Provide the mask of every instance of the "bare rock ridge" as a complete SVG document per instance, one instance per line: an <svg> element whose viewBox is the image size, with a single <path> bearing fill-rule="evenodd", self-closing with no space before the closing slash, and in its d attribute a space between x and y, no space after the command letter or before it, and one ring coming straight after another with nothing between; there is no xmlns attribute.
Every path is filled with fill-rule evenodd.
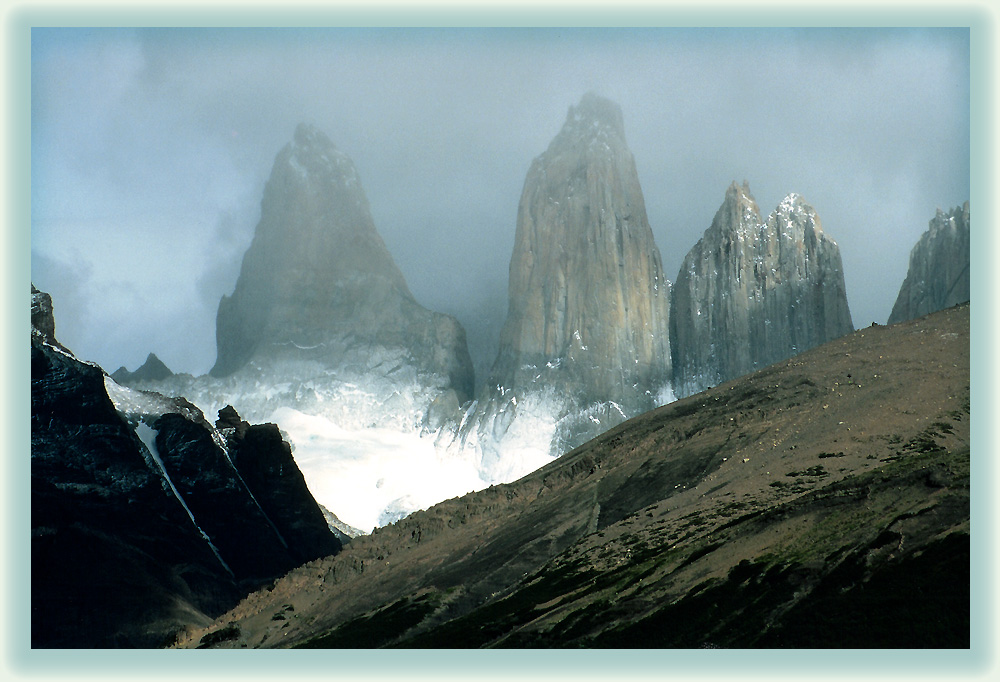
<svg viewBox="0 0 1000 682"><path fill-rule="evenodd" d="M674 375L674 391L680 398L764 367L851 332L853 327L847 301L839 247L823 230L817 212L797 194L789 194L764 222L746 181L740 187L734 182L728 189L723 202L706 233L685 257L672 290L670 337Z"/></svg>
<svg viewBox="0 0 1000 682"><path fill-rule="evenodd" d="M519 401L532 392L552 391L564 403L554 411L561 424L552 446L556 455L628 417L655 406L655 393L670 380L670 359L668 341L669 287L651 231L633 157L625 140L622 112L616 103L590 93L569 110L564 126L545 151L532 162L525 181L518 210L515 243L509 269L509 312L500 337L500 348L483 398L494 414L487 414L486 427L496 435L497 418L506 423L516 415ZM604 403L603 415L571 413L593 403Z"/></svg>
<svg viewBox="0 0 1000 682"><path fill-rule="evenodd" d="M889 324L916 318L970 300L970 223L969 202L965 202L963 206L954 208L947 213L939 210L910 253L908 271L888 320Z"/></svg>
<svg viewBox="0 0 1000 682"><path fill-rule="evenodd" d="M261 216L251 245L245 255L234 293L221 299L217 319L217 361L210 374L219 377L228 376L252 361L261 364L280 357L308 358L322 363L341 364L373 346L401 350L424 371L442 375L459 396L470 397L473 387L472 367L462 328L455 318L423 309L415 300L374 225L367 200L352 161L315 127L303 124L295 128L294 139L277 154L261 203Z"/></svg>

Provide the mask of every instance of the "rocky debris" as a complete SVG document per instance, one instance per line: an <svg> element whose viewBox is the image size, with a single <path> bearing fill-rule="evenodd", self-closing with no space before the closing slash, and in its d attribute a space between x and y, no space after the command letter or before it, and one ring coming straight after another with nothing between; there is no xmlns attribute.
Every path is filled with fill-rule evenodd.
<svg viewBox="0 0 1000 682"><path fill-rule="evenodd" d="M515 244L510 264L508 315L500 335L500 348L481 399L479 426L484 439L502 437L521 411L528 394L549 391L557 396L552 411L558 421L577 413L550 445L552 454L559 454L625 418L655 406L655 393L670 380L670 359L668 342L669 288L648 221L633 157L625 141L622 112L616 103L590 93L569 110L564 126L545 151L530 164L518 210ZM598 402L617 404L600 423L579 412Z"/></svg>
<svg viewBox="0 0 1000 682"><path fill-rule="evenodd" d="M218 359L210 374L224 378L253 362L258 365L282 357L309 359L331 368L363 360L373 347L400 349L410 362L445 388L452 388L467 399L472 394L474 377L462 327L455 318L423 309L414 299L374 225L367 200L352 161L315 127L303 124L296 128L293 140L277 154L261 203L261 216L232 295L222 298L217 317Z"/></svg>
<svg viewBox="0 0 1000 682"><path fill-rule="evenodd" d="M734 182L705 234L686 256L672 290L670 340L673 362L675 394L682 397L764 367L851 332L853 327L847 301L839 247L823 230L817 212L797 194L789 194L764 222L746 181L741 187Z"/></svg>
<svg viewBox="0 0 1000 682"><path fill-rule="evenodd" d="M173 373L154 353L150 353L144 363L134 372L130 372L123 366L110 375L117 382L123 385L127 385L131 383L163 381L173 376Z"/></svg>
<svg viewBox="0 0 1000 682"><path fill-rule="evenodd" d="M234 604L239 598L303 562L337 552L341 545L329 531L320 509L308 494L288 447L272 427L249 427L241 443L233 431L233 448L190 401L120 387L96 365L80 362L36 333L32 335L31 365L32 647L98 647L163 646L179 628L205 622Z"/></svg>
<svg viewBox="0 0 1000 682"><path fill-rule="evenodd" d="M970 232L969 201L947 213L938 209L935 216L910 253L908 271L888 319L889 324L916 318L970 300Z"/></svg>

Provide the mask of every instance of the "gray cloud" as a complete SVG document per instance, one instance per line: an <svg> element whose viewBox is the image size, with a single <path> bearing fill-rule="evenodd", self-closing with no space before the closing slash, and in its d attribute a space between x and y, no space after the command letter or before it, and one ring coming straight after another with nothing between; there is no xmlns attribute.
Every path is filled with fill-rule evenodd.
<svg viewBox="0 0 1000 682"><path fill-rule="evenodd" d="M967 30L597 30L34 30L32 38L32 278L54 294L60 338L76 352L109 368L137 365L152 349L176 371L206 372L214 360L214 318L218 297L232 290L241 256L259 216L259 198L274 157L301 120L317 124L355 161L379 230L417 297L425 306L456 314L467 328L480 368L488 364L506 306L506 280L520 190L529 165L559 130L569 106L592 89L620 103L658 246L669 278L710 223L730 181L747 179L765 214L790 192L798 192L817 209L827 231L841 245L854 324L885 320L905 273L909 250L938 208L949 208L969 198L969 46ZM69 309L86 305L87 315Z"/></svg>

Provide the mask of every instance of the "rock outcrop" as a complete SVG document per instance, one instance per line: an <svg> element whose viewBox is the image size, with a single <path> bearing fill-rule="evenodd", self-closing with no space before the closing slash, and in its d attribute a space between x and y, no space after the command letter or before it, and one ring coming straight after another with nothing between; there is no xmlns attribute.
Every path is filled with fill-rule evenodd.
<svg viewBox="0 0 1000 682"><path fill-rule="evenodd" d="M179 628L206 622L234 605L238 599L299 564L340 551L341 544L331 532L274 426L250 426L242 439L213 428L189 401L120 387L96 365L80 361L45 337L54 327L43 320L41 328L33 328L31 356L31 622L33 647L116 647L167 645Z"/></svg>
<svg viewBox="0 0 1000 682"><path fill-rule="evenodd" d="M670 358L668 341L669 289L648 221L634 160L625 140L622 112L614 102L589 93L569 111L564 127L528 170L518 210L515 244L510 264L508 316L501 333L499 352L480 400L479 442L502 441L509 436L512 422L532 411L550 424L551 438L543 447L548 454L559 454L633 415L656 406L656 394L670 379Z"/></svg>
<svg viewBox="0 0 1000 682"><path fill-rule="evenodd" d="M970 238L969 201L945 214L940 208L910 253L908 271L888 320L889 324L916 318L970 300Z"/></svg>
<svg viewBox="0 0 1000 682"><path fill-rule="evenodd" d="M134 372L130 372L123 366L110 375L117 382L124 385L134 383L166 380L174 374L154 353L150 353L143 365L138 368Z"/></svg>
<svg viewBox="0 0 1000 682"><path fill-rule="evenodd" d="M232 295L222 297L217 317L217 361L210 374L223 378L249 365L271 364L284 358L313 361L327 367L365 364L375 349L389 350L440 385L441 389L453 389L463 400L472 396L473 373L462 327L453 317L426 310L417 303L373 224L367 200L352 161L314 126L298 125L292 142L279 151L261 201L261 217Z"/></svg>
<svg viewBox="0 0 1000 682"><path fill-rule="evenodd" d="M68 350L57 341L55 335L55 326L52 299L50 295L37 289L32 282L31 287L31 312L30 316L33 340L36 336L41 342L51 345L71 354Z"/></svg>
<svg viewBox="0 0 1000 682"><path fill-rule="evenodd" d="M746 181L740 187L734 182L727 190L725 198L710 227L685 258L672 290L670 340L673 362L675 395L685 396L764 367L853 331L847 300L839 247L823 230L817 212L797 194L789 194L764 222Z"/></svg>

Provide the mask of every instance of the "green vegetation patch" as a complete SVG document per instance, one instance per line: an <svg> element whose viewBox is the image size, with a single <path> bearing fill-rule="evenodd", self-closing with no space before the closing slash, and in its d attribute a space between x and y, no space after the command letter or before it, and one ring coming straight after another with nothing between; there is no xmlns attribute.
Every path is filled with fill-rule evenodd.
<svg viewBox="0 0 1000 682"><path fill-rule="evenodd" d="M413 598L406 597L372 613L364 615L342 624L332 631L298 644L296 648L316 649L329 648L377 648L389 644L420 623L425 617L436 609L440 602L440 595L432 592Z"/></svg>
<svg viewBox="0 0 1000 682"><path fill-rule="evenodd" d="M582 562L571 562L563 564L546 566L522 587L503 599L482 606L465 615L445 623L429 632L420 634L400 642L396 646L407 648L471 648L484 647L544 613L540 606L587 586L592 581L589 572L582 570Z"/></svg>
<svg viewBox="0 0 1000 682"><path fill-rule="evenodd" d="M235 623L231 623L226 626L218 630L208 633L202 637L197 648L207 648L218 643L235 640L239 637L241 632L239 626Z"/></svg>

